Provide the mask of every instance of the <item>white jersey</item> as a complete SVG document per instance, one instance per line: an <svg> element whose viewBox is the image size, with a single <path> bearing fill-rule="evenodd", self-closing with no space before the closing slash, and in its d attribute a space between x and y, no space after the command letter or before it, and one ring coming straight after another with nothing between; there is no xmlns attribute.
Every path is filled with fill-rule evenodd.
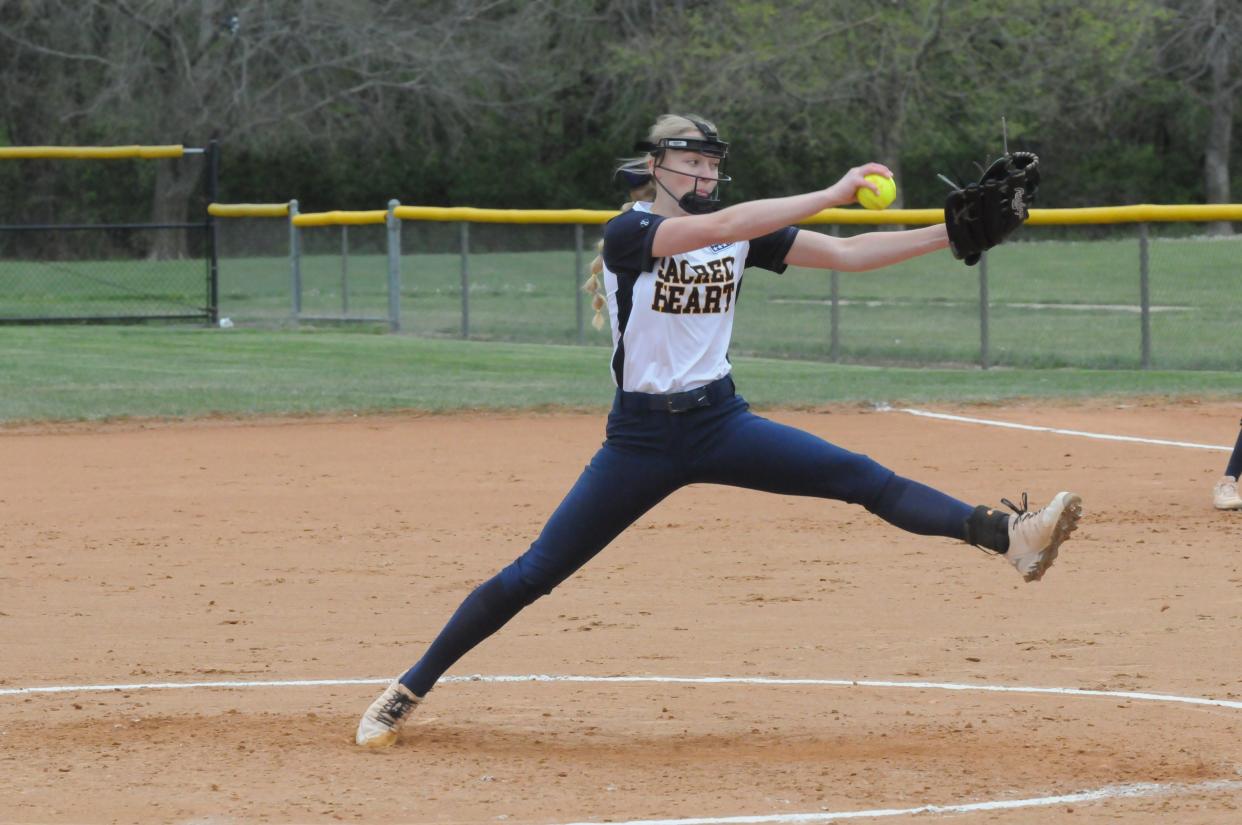
<svg viewBox="0 0 1242 825"><path fill-rule="evenodd" d="M784 259L798 231L791 226L754 240L720 244L672 256L653 259L651 249L656 227L666 218L651 213L651 204L642 202L608 222L604 235L604 283L614 345L612 367L614 382L624 391L665 394L695 389L727 375L731 368L727 356L743 272L749 265L783 273Z"/></svg>

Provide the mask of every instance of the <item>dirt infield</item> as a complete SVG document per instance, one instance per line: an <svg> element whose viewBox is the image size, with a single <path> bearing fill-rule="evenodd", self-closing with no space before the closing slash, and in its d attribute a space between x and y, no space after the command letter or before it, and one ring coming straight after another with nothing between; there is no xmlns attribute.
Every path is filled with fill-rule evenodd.
<svg viewBox="0 0 1242 825"><path fill-rule="evenodd" d="M1214 512L1208 492L1228 453L1014 431L848 407L815 412L771 414L975 503L1072 489L1084 495L1084 523L1043 582L1026 586L1004 562L952 541L907 535L850 505L705 486L684 489L643 519L580 573L463 660L450 674L773 678L774 683L457 681L439 686L394 750L373 755L352 746L354 723L380 686L357 684L22 693L28 687L389 678L414 661L467 591L523 551L604 436L602 415L423 416L23 428L0 431L0 657L0 822L566 822L794 815L960 805L957 811L891 815L883 821L1223 823L1242 822L1242 708L1095 695L1003 692L983 688L1058 687L1242 701L1242 513ZM1030 424L1225 446L1237 435L1238 404L1097 403L935 409ZM780 682L794 679L946 683L979 689ZM1100 798L1056 802L1055 797L1103 788ZM988 807L1002 800L1043 800L1022 808Z"/></svg>

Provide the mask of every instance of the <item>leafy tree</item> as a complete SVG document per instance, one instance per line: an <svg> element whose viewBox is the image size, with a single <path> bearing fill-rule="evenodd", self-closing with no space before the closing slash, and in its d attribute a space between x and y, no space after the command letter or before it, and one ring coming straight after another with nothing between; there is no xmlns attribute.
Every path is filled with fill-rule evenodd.
<svg viewBox="0 0 1242 825"><path fill-rule="evenodd" d="M396 2L392 0L82 0L27 0L0 16L0 37L32 83L21 110L6 117L19 139L29 139L50 122L60 124L43 132L52 138L70 134L104 142L193 143L216 137L234 147L310 146L357 152L381 143L431 145L458 137L478 111L500 111L531 92L519 71L530 55L528 45L541 27L548 5L507 0L453 0L449 2ZM199 165L183 160L158 164L152 212L154 222L185 222L189 194L198 183ZM45 80L57 88L46 106L40 104ZM177 254L182 250L162 245L153 254ZM418 117L400 117L404 111L417 111Z"/></svg>
<svg viewBox="0 0 1242 825"><path fill-rule="evenodd" d="M1231 198L1230 166L1233 126L1239 111L1237 99L1242 90L1242 5L1235 0L1166 0L1169 14L1162 33L1161 52L1171 77L1177 82L1179 90L1187 94L1205 113L1207 122L1203 142L1203 175L1207 203L1229 203ZM1210 226L1214 234L1231 234L1230 223L1222 222Z"/></svg>

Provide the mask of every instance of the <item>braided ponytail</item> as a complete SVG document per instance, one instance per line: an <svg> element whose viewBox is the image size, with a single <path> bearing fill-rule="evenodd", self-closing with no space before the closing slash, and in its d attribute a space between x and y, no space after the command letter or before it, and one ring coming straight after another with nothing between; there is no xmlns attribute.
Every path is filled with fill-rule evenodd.
<svg viewBox="0 0 1242 825"><path fill-rule="evenodd" d="M583 290L592 296L591 303L594 312L594 316L591 323L596 330L602 330L605 324L603 310L606 302L603 289L602 274L604 264L602 256L603 248L602 238L596 245L597 256L591 261L589 268L589 275L583 286ZM634 204L639 201L652 201L655 196L654 184L649 182L630 191L631 200L622 205L620 211L625 212L633 208Z"/></svg>
<svg viewBox="0 0 1242 825"><path fill-rule="evenodd" d="M597 330L601 330L604 325L603 310L605 299L602 293L602 285L601 276L603 268L603 240L601 239L596 246L597 254L591 262L589 269L589 276L583 286L584 291L591 295L591 304L594 311L594 315L591 324Z"/></svg>

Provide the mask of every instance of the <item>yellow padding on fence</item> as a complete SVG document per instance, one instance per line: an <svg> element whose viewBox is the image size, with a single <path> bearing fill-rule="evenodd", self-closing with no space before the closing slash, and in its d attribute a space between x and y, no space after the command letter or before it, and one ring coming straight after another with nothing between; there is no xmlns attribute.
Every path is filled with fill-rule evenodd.
<svg viewBox="0 0 1242 825"><path fill-rule="evenodd" d="M1242 204L1220 204L1216 205L1144 205L1055 209L1032 209L1029 221L1032 225L1105 224L1116 223L1242 221ZM400 220L455 222L525 224L603 224L616 215L617 211L577 209L551 210L489 209L468 207L397 206L393 212ZM856 208L826 209L800 222L805 225L817 224L928 225L943 222L943 209L868 210ZM295 216L294 223L299 226L383 223L387 213L383 209L374 211L309 213Z"/></svg>
<svg viewBox="0 0 1242 825"><path fill-rule="evenodd" d="M1212 204L1208 205L1138 205L1105 207L1031 209L1028 223L1032 225L1109 224L1121 223L1242 221L1242 204ZM943 209L910 209L877 211L854 209L827 209L802 222L808 224L928 224L943 223Z"/></svg>
<svg viewBox="0 0 1242 825"><path fill-rule="evenodd" d="M294 216L293 223L298 227L316 226L374 224L382 224L386 222L387 210L371 210L367 211L333 211L317 213L305 213Z"/></svg>
<svg viewBox="0 0 1242 825"><path fill-rule="evenodd" d="M403 220L528 224L603 224L619 213L614 210L594 210L578 209L556 210L510 210L458 207L399 206L394 211L395 216ZM894 210L883 212L855 209L828 209L802 222L808 224L905 224L934 223L943 221L942 210Z"/></svg>
<svg viewBox="0 0 1242 825"><path fill-rule="evenodd" d="M556 210L510 210L458 207L399 206L393 212L401 220L529 224L603 224L619 213L614 210L594 210L578 209ZM941 210L895 210L880 212L857 209L828 209L801 223L913 224L941 222L943 218Z"/></svg>
<svg viewBox="0 0 1242 825"><path fill-rule="evenodd" d="M1242 221L1242 204L1219 204L1215 205L1146 205L1053 209L1032 209L1029 221L1032 225L1104 224L1112 223ZM395 208L395 215L402 220L457 221L484 223L549 224L603 224L619 213L609 210L505 210L464 207L438 207L403 206ZM805 225L819 224L852 225L926 225L943 223L943 209L927 209L867 210L855 208L834 208L825 210L800 222Z"/></svg>
<svg viewBox="0 0 1242 825"><path fill-rule="evenodd" d="M869 210L854 208L833 208L822 211L798 223L805 224L927 224L942 223L944 219L942 209L908 209L886 210Z"/></svg>
<svg viewBox="0 0 1242 825"><path fill-rule="evenodd" d="M615 210L598 210L576 209L554 210L489 209L469 207L447 207L399 206L394 209L395 216L403 220L529 224L603 224L619 213Z"/></svg>
<svg viewBox="0 0 1242 825"><path fill-rule="evenodd" d="M151 146L127 146L98 147L82 146L36 146L0 147L0 159L110 159L133 158L180 158L185 154L183 145Z"/></svg>
<svg viewBox="0 0 1242 825"><path fill-rule="evenodd" d="M1143 204L1130 206L1044 209L1032 209L1029 224L1036 225L1101 224L1121 223L1242 221L1242 204L1166 205Z"/></svg>
<svg viewBox="0 0 1242 825"><path fill-rule="evenodd" d="M1242 221L1242 204L1220 204L1216 205L1143 205L1079 208L1031 209L1028 224L1033 225L1108 224L1120 223ZM908 209L875 211L850 208L825 210L800 223L807 224L904 224L911 225L943 223L943 209Z"/></svg>
<svg viewBox="0 0 1242 825"><path fill-rule="evenodd" d="M286 217L289 213L289 203L271 204L225 204L213 203L208 205L208 213L214 217L235 218L266 217Z"/></svg>

